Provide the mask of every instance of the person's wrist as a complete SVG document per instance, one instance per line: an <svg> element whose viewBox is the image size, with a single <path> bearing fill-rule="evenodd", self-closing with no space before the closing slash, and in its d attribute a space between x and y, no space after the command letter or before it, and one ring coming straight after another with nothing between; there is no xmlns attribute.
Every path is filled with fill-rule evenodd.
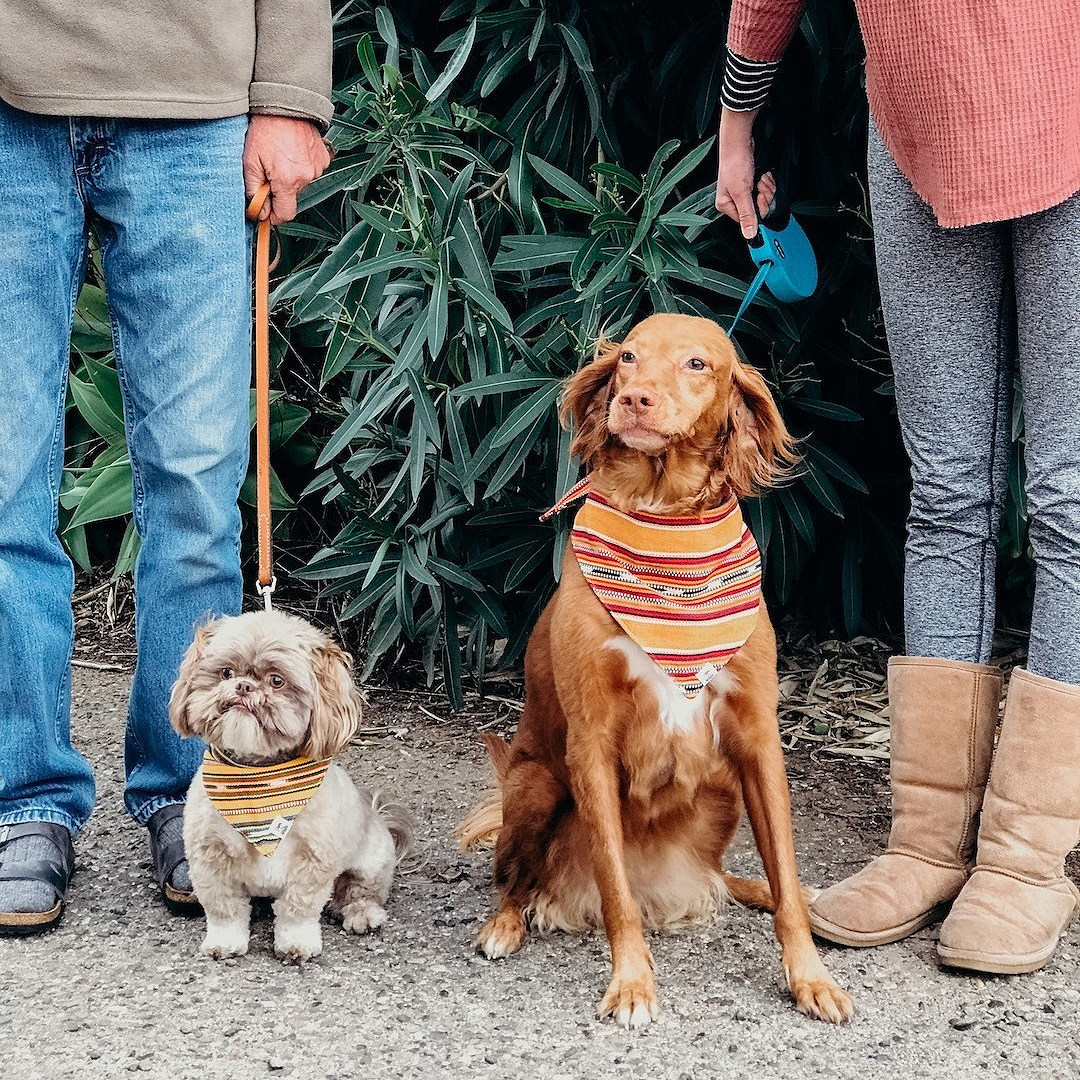
<svg viewBox="0 0 1080 1080"><path fill-rule="evenodd" d="M733 110L726 108L722 108L719 129L722 140L727 135L735 137L746 138L750 137L759 110Z"/></svg>

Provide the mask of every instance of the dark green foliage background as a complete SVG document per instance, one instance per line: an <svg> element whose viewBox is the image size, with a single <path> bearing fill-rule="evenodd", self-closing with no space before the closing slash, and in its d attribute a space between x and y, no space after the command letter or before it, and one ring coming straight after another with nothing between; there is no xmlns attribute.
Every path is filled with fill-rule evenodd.
<svg viewBox="0 0 1080 1080"><path fill-rule="evenodd" d="M367 665L417 657L458 701L463 678L519 659L530 626L553 588L569 522L539 523L538 515L577 475L555 413L560 382L586 358L600 333L615 336L652 311L686 311L730 321L753 269L735 225L712 210L716 128L727 4L690 0L676 6L657 0L466 0L336 4L334 164L304 193L302 220L281 229L282 257L274 281L278 399L274 433L279 561L289 575L314 583L356 627ZM802 440L803 468L796 481L746 506L764 555L770 604L826 633L896 632L907 470L896 427L875 282L864 176L866 122L861 45L852 9L831 2L810 3L757 134L761 164L776 167L818 254L822 280L814 298L795 306L755 302L735 335L738 348L769 378L788 424ZM115 473L115 430L100 444L86 438L86 402L73 400L67 534L86 563L99 539L86 531L117 513L93 514L94 453ZM110 358L82 341L74 378L95 385ZM1024 567L1023 514L1013 511L1004 544L1016 567Z"/></svg>

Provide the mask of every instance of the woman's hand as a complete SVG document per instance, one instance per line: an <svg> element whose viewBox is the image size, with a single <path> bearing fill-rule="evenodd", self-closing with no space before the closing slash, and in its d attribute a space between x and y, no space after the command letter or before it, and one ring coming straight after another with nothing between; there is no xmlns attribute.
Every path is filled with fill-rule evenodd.
<svg viewBox="0 0 1080 1080"><path fill-rule="evenodd" d="M765 173L758 182L755 193L753 181L755 166L752 130L757 111L742 112L723 109L721 117L718 148L718 174L715 203L717 210L739 223L743 237L749 240L757 234L758 217L766 216L775 199L776 183L772 173ZM754 197L756 193L757 210L755 214Z"/></svg>

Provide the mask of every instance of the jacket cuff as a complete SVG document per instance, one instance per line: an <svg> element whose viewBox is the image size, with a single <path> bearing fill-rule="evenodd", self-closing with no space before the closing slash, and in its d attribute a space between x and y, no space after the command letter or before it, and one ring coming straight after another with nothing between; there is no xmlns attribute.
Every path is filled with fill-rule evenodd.
<svg viewBox="0 0 1080 1080"><path fill-rule="evenodd" d="M290 85L262 82L252 82L249 88L249 110L253 113L282 115L306 119L314 122L324 135L328 129L333 117L333 106L330 100L317 92Z"/></svg>

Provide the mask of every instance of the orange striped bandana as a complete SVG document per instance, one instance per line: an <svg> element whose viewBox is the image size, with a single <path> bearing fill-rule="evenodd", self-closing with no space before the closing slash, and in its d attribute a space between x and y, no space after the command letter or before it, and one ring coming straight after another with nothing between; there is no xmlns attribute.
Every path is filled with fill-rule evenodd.
<svg viewBox="0 0 1080 1080"><path fill-rule="evenodd" d="M319 789L329 769L331 759L315 760L302 756L281 763L264 766L237 765L214 748L207 748L202 765L203 785L210 800L227 822L239 831L264 856L272 855L290 830L295 819Z"/></svg>
<svg viewBox="0 0 1080 1080"><path fill-rule="evenodd" d="M754 629L761 601L761 558L756 542L744 522L734 495L721 506L698 517L670 517L615 509L602 495L590 492L574 520L570 541L587 583L618 624L692 700L744 644ZM550 516L587 491L588 478L571 489L545 516Z"/></svg>

